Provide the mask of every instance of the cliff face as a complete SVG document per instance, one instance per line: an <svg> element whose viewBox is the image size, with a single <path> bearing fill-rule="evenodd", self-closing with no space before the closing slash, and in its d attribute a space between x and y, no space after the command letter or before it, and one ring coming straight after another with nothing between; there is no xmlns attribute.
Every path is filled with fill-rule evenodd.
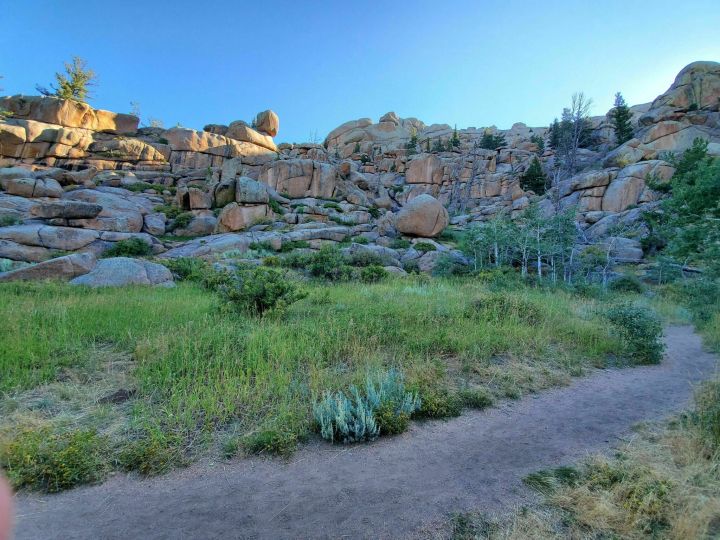
<svg viewBox="0 0 720 540"><path fill-rule="evenodd" d="M0 258L37 263L65 251L101 253L115 242L132 237L143 238L158 254L171 247L171 253L211 256L227 249L246 250L252 241L244 233L263 234L268 242L307 241L314 247L360 234L379 249L387 249L396 235L436 236L448 220L457 228L484 221L501 212L514 216L536 200L546 214L574 207L579 227L587 240L600 241L615 225L637 221L643 206L654 204L660 196L648 187L648 180L667 181L674 171L664 154L683 152L698 137L709 141L709 153L720 156L720 63L696 62L683 69L668 90L652 102L631 108L634 138L617 147L608 115L590 119L590 141L578 151L576 175L554 176L551 189L543 196L523 189L519 180L536 158L549 176L554 173L557 156L549 144L548 128L534 128L518 123L508 130L468 128L456 131L447 125L429 125L388 112L377 123L364 119L348 122L333 130L322 144L274 145L280 121L271 110L258 114L252 126L240 121L208 125L201 131L182 128L138 128L137 117L93 109L90 105L48 97L0 97L0 168L0 247ZM180 237L230 233L181 246L156 238L171 233ZM481 148L488 134L502 141L495 150ZM406 254L393 253L391 259L398 261Z"/></svg>

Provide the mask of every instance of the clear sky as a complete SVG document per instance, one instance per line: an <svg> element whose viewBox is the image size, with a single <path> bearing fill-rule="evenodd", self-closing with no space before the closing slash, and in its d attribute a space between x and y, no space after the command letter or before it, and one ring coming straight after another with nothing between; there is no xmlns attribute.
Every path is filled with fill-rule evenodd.
<svg viewBox="0 0 720 540"><path fill-rule="evenodd" d="M99 75L92 106L129 113L131 100L139 103L142 119L160 118L167 128L176 124L201 129L206 123L228 123L236 119L251 120L257 111L273 108L282 121L276 142L322 140L331 129L348 120L369 116L375 120L390 110L431 123L446 123L460 127L496 125L503 129L520 120L530 125L547 125L568 103L573 92L582 90L594 100L593 115L606 112L616 91L622 91L630 105L649 101L667 89L677 72L691 60L720 60L720 0L653 1L617 0L534 1L492 0L337 1L143 1L3 0L0 40L0 84L6 93L33 94L36 82L47 86L61 66L74 55L82 56Z"/></svg>

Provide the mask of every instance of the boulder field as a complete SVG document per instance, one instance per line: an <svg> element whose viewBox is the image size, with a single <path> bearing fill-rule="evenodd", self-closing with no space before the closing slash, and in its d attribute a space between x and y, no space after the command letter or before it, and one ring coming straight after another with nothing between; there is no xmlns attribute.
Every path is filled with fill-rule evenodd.
<svg viewBox="0 0 720 540"><path fill-rule="evenodd" d="M169 258L190 256L226 260L241 256L260 243L282 251L283 245L304 242L308 250L341 241L346 250L369 250L381 256L395 272L412 260L421 271L431 271L442 253L463 264L462 253L436 239L448 227L463 229L503 213L515 217L535 201L546 214L573 208L584 243L616 243L631 262L643 260L638 239L612 236L620 225L638 223L644 208L651 208L661 197L651 186L670 180L675 170L666 157L686 151L697 137L707 140L709 154L720 155L720 63L695 62L682 69L668 90L650 103L631 107L634 137L621 145L615 144L609 114L590 119L592 145L578 151L579 172L555 181L545 195L523 189L520 180L535 159L549 172L557 161L546 128L516 123L508 130L470 128L455 130L444 124L425 125L422 121L387 113L376 123L366 118L346 122L329 133L323 144L275 144L281 122L272 110L260 112L251 123L238 120L224 124L208 124L203 129L139 127L137 117L92 108L86 104L52 97L12 96L0 98L0 260L0 281L56 278L91 286L135 284L170 285L173 277L146 260L102 257L103 253L124 240L137 239L147 243L155 257ZM486 135L502 135L504 143L494 151L480 146ZM414 250L419 241L435 246L435 250Z"/></svg>

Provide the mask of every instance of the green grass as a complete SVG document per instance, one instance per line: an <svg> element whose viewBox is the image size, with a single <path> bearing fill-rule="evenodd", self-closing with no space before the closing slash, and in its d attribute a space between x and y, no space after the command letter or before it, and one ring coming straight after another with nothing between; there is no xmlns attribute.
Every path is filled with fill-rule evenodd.
<svg viewBox="0 0 720 540"><path fill-rule="evenodd" d="M488 298L488 291L476 280L389 280L374 284L307 284L308 297L289 307L283 316L257 319L221 310L217 296L195 284L183 283L171 290L136 287L94 290L50 283L0 285L0 343L0 393L0 410L12 413L0 416L0 442L12 440L15 430L31 427L60 431L93 429L109 439L123 467L147 473L161 472L212 446L230 426L246 452L285 453L313 429L311 407L316 396L363 382L368 373L393 367L404 373L409 388L417 389L427 404L421 413L429 417L456 415L462 406L489 406L496 398L515 397L567 382L570 376L582 374L586 367L602 366L619 345L596 312L593 300L580 299L562 292L527 289L505 292L508 302L477 303L478 298ZM97 398L120 387L136 389L130 402L100 405ZM138 444L138 433L153 432L152 444ZM122 379L114 367L118 354L125 358Z"/></svg>

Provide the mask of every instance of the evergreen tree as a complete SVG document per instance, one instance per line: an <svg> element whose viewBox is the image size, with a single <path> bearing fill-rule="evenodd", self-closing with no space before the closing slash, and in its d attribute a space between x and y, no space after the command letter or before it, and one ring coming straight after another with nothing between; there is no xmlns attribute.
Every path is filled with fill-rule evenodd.
<svg viewBox="0 0 720 540"><path fill-rule="evenodd" d="M538 146L538 154L542 155L544 153L545 147L545 143L544 138L536 134L535 134L531 136L530 141Z"/></svg>
<svg viewBox="0 0 720 540"><path fill-rule="evenodd" d="M620 145L629 140L633 137L633 129L631 123L631 119L632 115L621 93L617 92L615 96L614 107L610 113L611 121L615 134L617 144Z"/></svg>
<svg viewBox="0 0 720 540"><path fill-rule="evenodd" d="M442 138L438 138L440 139L436 139L433 145L433 152L441 152L445 151L445 144Z"/></svg>
<svg viewBox="0 0 720 540"><path fill-rule="evenodd" d="M498 134L494 135L487 128L484 132L480 142L480 147L484 149L492 150L496 150L503 146L507 144L504 134Z"/></svg>
<svg viewBox="0 0 720 540"><path fill-rule="evenodd" d="M452 137L450 140L450 149L454 148L455 147L459 147L461 144L461 142L458 134L457 127L455 126Z"/></svg>
<svg viewBox="0 0 720 540"><path fill-rule="evenodd" d="M57 72L55 75L57 86L51 85L52 90L39 86L36 87L39 92L44 95L53 95L63 99L67 99L81 102L85 102L89 97L89 87L95 85L96 75L94 71L87 68L86 62L81 57L73 57L72 63L65 63L65 74Z"/></svg>
<svg viewBox="0 0 720 540"><path fill-rule="evenodd" d="M547 178L543 171L542 166L538 158L534 157L530 165L524 174L520 178L521 187L525 190L533 191L535 194L540 195L544 194L547 189Z"/></svg>
<svg viewBox="0 0 720 540"><path fill-rule="evenodd" d="M406 144L407 154L410 155L417 153L418 139L417 130L413 127L411 130L411 136L409 142Z"/></svg>
<svg viewBox="0 0 720 540"><path fill-rule="evenodd" d="M549 127L549 143L550 147L554 150L558 150L560 143L560 137L561 135L560 130L560 126L559 122L557 118L555 118L552 123Z"/></svg>

